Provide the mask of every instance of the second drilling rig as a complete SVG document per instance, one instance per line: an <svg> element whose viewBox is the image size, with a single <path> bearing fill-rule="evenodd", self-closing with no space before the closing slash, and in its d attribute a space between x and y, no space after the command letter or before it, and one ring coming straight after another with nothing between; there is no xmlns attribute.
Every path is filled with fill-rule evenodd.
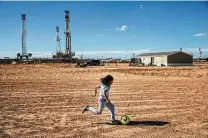
<svg viewBox="0 0 208 138"><path fill-rule="evenodd" d="M65 10L65 29L64 33L65 39L65 52L64 50L62 54L60 43L59 31L59 27L57 25L56 30L56 55L54 55L54 58L57 59L62 59L66 61L71 61L73 60L73 56L75 56L75 52L72 52L71 47L71 37L70 22L70 18L69 11L67 10Z"/></svg>
<svg viewBox="0 0 208 138"><path fill-rule="evenodd" d="M74 55L75 57L75 52L72 52L71 47L71 37L70 22L70 18L69 11L67 10L65 10L65 33L64 31L65 37L65 51L64 58L67 59L71 60Z"/></svg>

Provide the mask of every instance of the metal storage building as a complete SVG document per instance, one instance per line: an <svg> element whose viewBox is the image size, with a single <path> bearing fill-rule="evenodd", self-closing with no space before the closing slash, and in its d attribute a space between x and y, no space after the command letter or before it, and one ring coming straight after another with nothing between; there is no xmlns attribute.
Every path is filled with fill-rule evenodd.
<svg viewBox="0 0 208 138"><path fill-rule="evenodd" d="M146 53L138 55L134 58L140 59L140 60L144 65L148 65L165 66L192 66L193 62L193 56L190 54L185 52L179 51L173 51L171 52L166 52L150 53Z"/></svg>

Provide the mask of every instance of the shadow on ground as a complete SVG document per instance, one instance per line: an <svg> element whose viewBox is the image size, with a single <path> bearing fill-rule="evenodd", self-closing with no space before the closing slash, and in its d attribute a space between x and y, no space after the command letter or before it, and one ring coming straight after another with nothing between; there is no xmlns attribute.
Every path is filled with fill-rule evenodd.
<svg viewBox="0 0 208 138"><path fill-rule="evenodd" d="M168 122L162 121L161 121L131 121L125 126L163 126L171 123ZM121 123L115 124L113 124L108 122L104 122L102 123L94 123L96 124L111 125L123 125Z"/></svg>

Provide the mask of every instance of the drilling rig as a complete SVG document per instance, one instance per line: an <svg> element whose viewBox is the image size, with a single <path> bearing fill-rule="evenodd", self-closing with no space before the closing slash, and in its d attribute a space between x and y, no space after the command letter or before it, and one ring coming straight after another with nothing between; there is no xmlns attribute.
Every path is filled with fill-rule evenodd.
<svg viewBox="0 0 208 138"><path fill-rule="evenodd" d="M21 59L20 60L24 59L29 60L27 59L32 57L32 53L27 53L26 42L26 31L27 33L26 28L26 14L21 14L22 27L21 36L22 53L18 53L17 55L17 59Z"/></svg>
<svg viewBox="0 0 208 138"><path fill-rule="evenodd" d="M69 11L67 10L65 10L65 33L64 31L65 37L65 53L64 57L67 59L71 60L74 55L75 57L75 53L71 51L71 38L70 23L70 18Z"/></svg>
<svg viewBox="0 0 208 138"><path fill-rule="evenodd" d="M56 56L59 57L63 55L62 51L61 50L60 40L61 40L59 36L59 28L60 27L56 26Z"/></svg>

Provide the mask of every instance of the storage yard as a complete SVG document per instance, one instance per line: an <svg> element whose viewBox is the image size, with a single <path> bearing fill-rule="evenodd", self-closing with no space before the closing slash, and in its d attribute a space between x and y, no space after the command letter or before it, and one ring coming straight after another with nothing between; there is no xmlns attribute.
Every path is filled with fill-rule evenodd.
<svg viewBox="0 0 208 138"><path fill-rule="evenodd" d="M207 116L208 96L208 64L198 65L190 67L128 67L128 64L122 64L105 66L82 68L78 68L68 67L68 64L30 64L26 65L19 64L15 65L0 65L0 104L1 108L0 117L0 138L19 137L17 138L50 137L56 138L63 137L120 137L156 137L160 138L175 137L194 137L207 138L208 134L208 120ZM93 116L89 113L81 114L80 107L87 104L97 106L96 100L94 100L94 87L99 84L99 77L110 73L115 78L110 97L115 106L116 116L118 120L123 114L128 114L133 122L129 125L106 125L105 122L109 122L109 114L106 108L101 116Z"/></svg>

